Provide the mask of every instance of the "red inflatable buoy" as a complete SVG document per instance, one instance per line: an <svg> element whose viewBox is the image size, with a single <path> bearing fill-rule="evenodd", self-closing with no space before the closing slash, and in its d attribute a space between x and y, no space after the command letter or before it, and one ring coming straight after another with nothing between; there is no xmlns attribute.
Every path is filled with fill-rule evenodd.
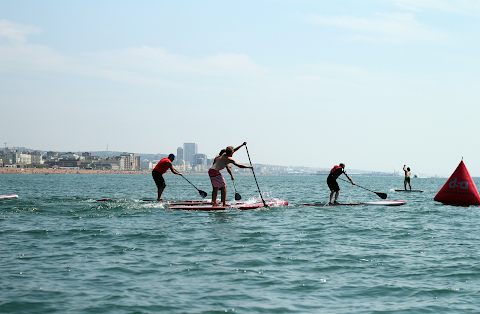
<svg viewBox="0 0 480 314"><path fill-rule="evenodd" d="M434 198L434 200L445 204L466 206L473 205L480 205L480 195L471 176L462 160L454 172Z"/></svg>

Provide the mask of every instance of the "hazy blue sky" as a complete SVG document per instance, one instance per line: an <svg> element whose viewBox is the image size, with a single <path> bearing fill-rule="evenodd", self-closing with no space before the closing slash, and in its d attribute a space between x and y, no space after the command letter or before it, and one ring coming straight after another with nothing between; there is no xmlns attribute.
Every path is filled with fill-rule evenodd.
<svg viewBox="0 0 480 314"><path fill-rule="evenodd" d="M171 153L185 142L197 142L200 152L211 158L222 148L247 141L252 162L295 166L330 167L344 161L348 168L384 171L400 170L406 163L415 172L450 176L463 156L471 175L480 176L479 116L480 110L480 1L416 0L326 1L43 1L0 1L0 141L10 146L23 146L35 149L63 151L88 151L111 150L145 153ZM235 154L237 161L249 162L244 149Z"/></svg>

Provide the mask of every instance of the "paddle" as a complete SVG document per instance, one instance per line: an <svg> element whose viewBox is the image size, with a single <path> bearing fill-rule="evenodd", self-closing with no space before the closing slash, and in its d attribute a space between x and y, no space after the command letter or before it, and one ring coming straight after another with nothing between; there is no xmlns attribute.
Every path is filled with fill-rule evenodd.
<svg viewBox="0 0 480 314"><path fill-rule="evenodd" d="M197 189L201 197L205 198L207 195L208 194L204 191L200 190L187 179L182 175L181 175L184 179Z"/></svg>
<svg viewBox="0 0 480 314"><path fill-rule="evenodd" d="M375 192L373 191L358 185L354 185L364 189L374 193L378 196L383 199L386 199L387 198L387 194L379 192ZM337 178L339 179L346 182L350 182L341 178Z"/></svg>
<svg viewBox="0 0 480 314"><path fill-rule="evenodd" d="M232 181L234 186L235 192L235 200L237 200L237 201L241 199L241 195L238 193L235 185L235 181L233 179Z"/></svg>
<svg viewBox="0 0 480 314"><path fill-rule="evenodd" d="M246 143L245 145L246 149L250 164L252 168L251 167L252 171L252 172L254 176L259 193L261 198L264 205L264 206L268 208L269 207L266 203L263 198L260 190L259 187L255 174L253 169L253 165L252 165L248 150Z"/></svg>

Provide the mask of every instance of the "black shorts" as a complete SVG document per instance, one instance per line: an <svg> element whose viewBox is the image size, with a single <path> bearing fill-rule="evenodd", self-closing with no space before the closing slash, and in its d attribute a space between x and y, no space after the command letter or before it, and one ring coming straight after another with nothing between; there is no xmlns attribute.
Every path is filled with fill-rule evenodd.
<svg viewBox="0 0 480 314"><path fill-rule="evenodd" d="M162 174L158 172L153 170L152 172L152 176L154 180L157 187L158 188L165 188L166 186L166 184Z"/></svg>
<svg viewBox="0 0 480 314"><path fill-rule="evenodd" d="M329 175L327 179L327 184L329 188L332 192L335 192L340 191L339 185L334 177Z"/></svg>

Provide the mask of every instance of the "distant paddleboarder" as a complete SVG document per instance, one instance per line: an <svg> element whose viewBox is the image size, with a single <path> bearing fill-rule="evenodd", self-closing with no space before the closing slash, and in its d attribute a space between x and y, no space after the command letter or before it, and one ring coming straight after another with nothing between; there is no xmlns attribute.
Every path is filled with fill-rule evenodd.
<svg viewBox="0 0 480 314"><path fill-rule="evenodd" d="M165 179L164 181L163 175L169 168L173 173L178 175L182 175L181 173L176 171L173 167L172 161L173 162L175 158L175 154L170 154L169 156L160 160L156 166L152 171L152 176L154 180L157 187L158 191L157 201L164 201L161 197L162 194L166 186Z"/></svg>
<svg viewBox="0 0 480 314"><path fill-rule="evenodd" d="M343 163L338 164L340 165L335 165L331 170L329 175L327 179L327 183L330 190L331 190L330 197L329 205L338 204L337 200L340 192L340 189L338 184L336 180L342 174L346 174L344 175L348 178L352 185L356 185L355 184L350 177L345 171L345 164ZM335 196L334 203L332 203L333 196L335 193Z"/></svg>
<svg viewBox="0 0 480 314"><path fill-rule="evenodd" d="M410 169L408 166L407 169L405 169L406 165L404 165L403 169L405 173L404 185L404 189L407 190L406 188L407 182L410 188L410 190L412 189L411 186L410 180L411 174Z"/></svg>
<svg viewBox="0 0 480 314"><path fill-rule="evenodd" d="M212 194L212 206L221 206L217 202L217 196L219 188L221 191L221 198L222 206L227 206L226 202L227 186L225 180L220 172L220 171L226 167L231 163L235 165L240 168L253 168L253 166L248 166L237 163L231 156L232 156L235 150L232 146L228 146L225 151L221 156L215 158L215 160L212 166L208 172L212 185L213 189ZM242 145L237 148L238 150Z"/></svg>

